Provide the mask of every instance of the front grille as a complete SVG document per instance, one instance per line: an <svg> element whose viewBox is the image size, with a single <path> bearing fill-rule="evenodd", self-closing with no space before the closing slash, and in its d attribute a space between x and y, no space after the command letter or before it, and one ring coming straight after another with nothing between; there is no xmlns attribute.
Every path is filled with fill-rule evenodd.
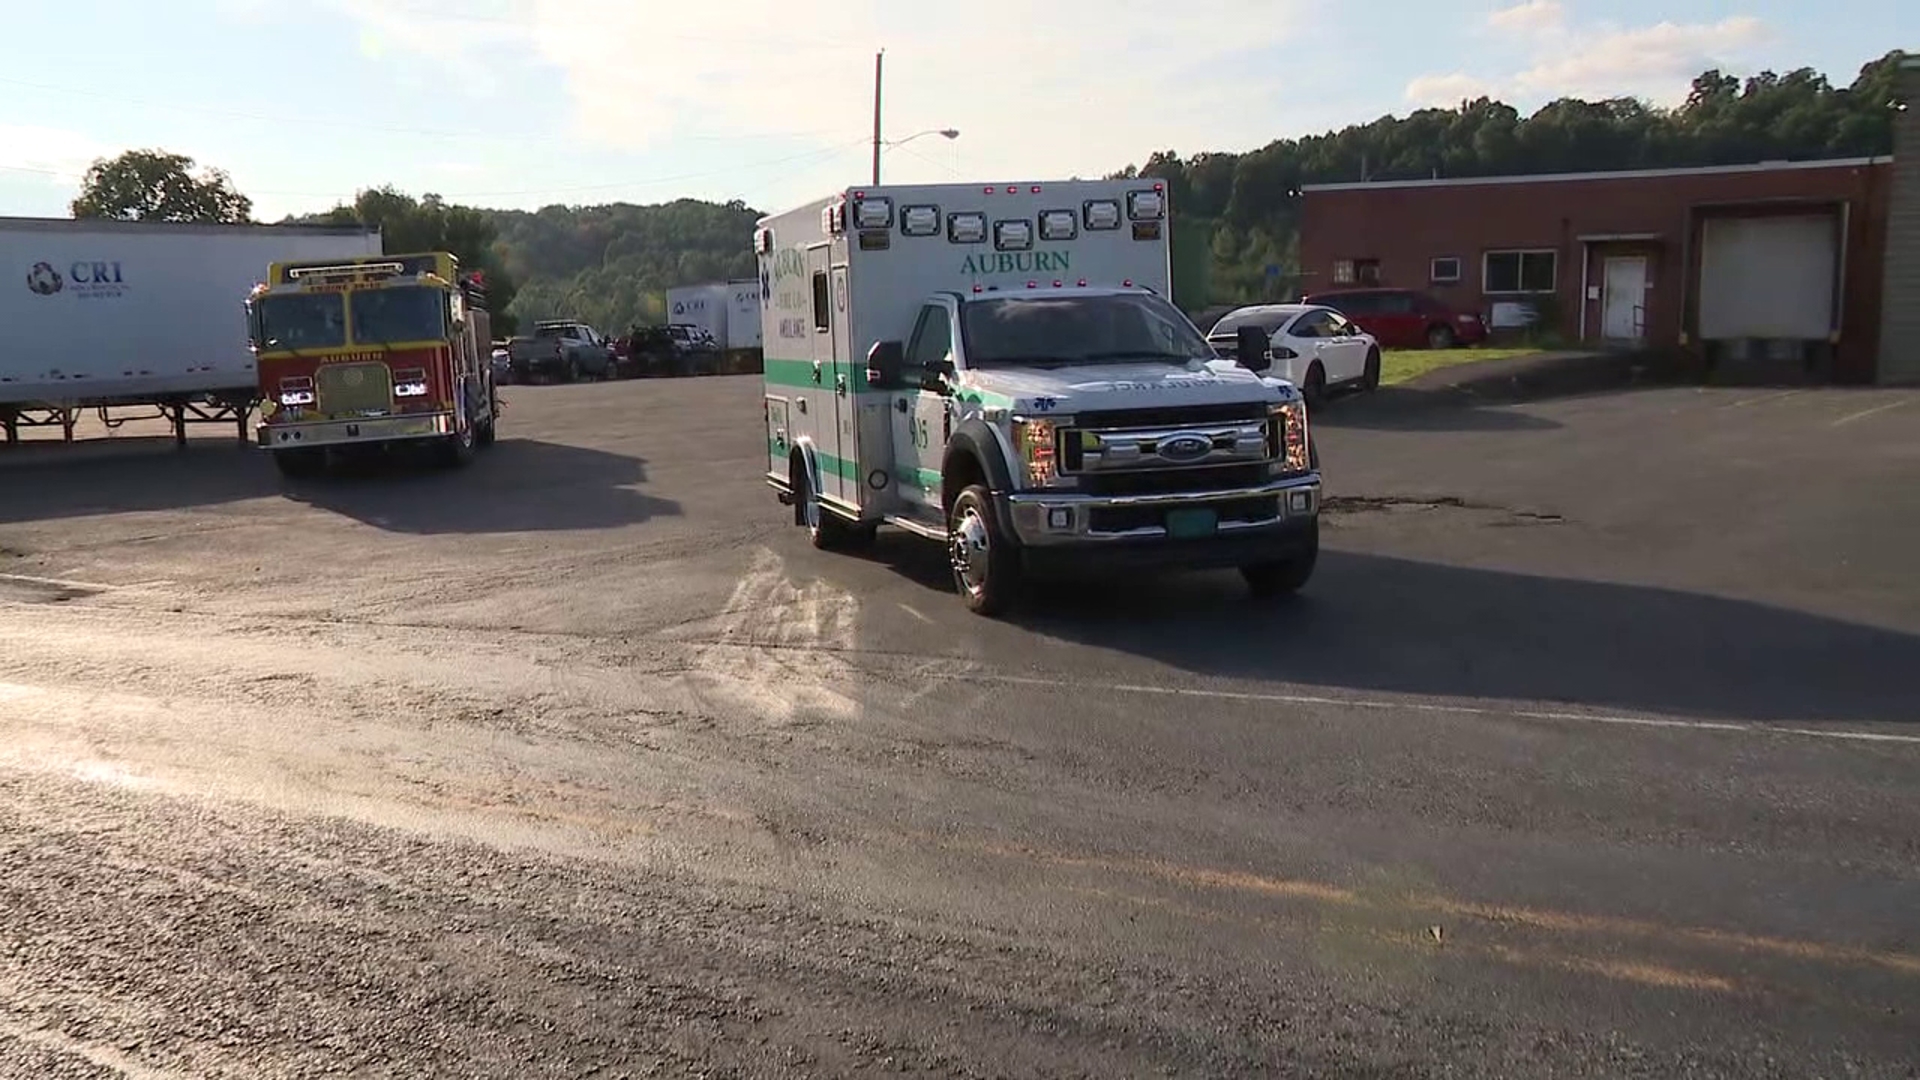
<svg viewBox="0 0 1920 1080"><path fill-rule="evenodd" d="M315 379L318 410L326 415L339 416L389 412L392 404L391 379L389 369L382 363L328 364L319 368Z"/></svg>
<svg viewBox="0 0 1920 1080"><path fill-rule="evenodd" d="M1096 507L1089 512L1089 529L1094 532L1121 532L1146 528L1166 528L1167 506ZM1255 496L1204 504L1207 509L1215 510L1221 524L1271 522L1280 516L1278 496Z"/></svg>
<svg viewBox="0 0 1920 1080"><path fill-rule="evenodd" d="M1253 464L1082 474L1075 490L1086 494L1106 496L1151 495L1258 487L1266 482L1266 464Z"/></svg>
<svg viewBox="0 0 1920 1080"><path fill-rule="evenodd" d="M1075 427L1101 430L1154 427L1179 427L1233 421L1265 419L1268 406L1263 402L1239 402L1210 405L1145 408L1088 412L1077 414L1073 422Z"/></svg>

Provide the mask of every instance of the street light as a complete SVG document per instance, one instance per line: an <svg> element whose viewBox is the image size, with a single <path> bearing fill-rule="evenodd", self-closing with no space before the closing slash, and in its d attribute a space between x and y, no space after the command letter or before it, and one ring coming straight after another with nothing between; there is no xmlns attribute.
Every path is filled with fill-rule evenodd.
<svg viewBox="0 0 1920 1080"><path fill-rule="evenodd" d="M949 140L957 139L961 133L956 129L947 128L945 129L930 129L896 140L885 140L884 145L890 148L899 146L926 136L937 135Z"/></svg>
<svg viewBox="0 0 1920 1080"><path fill-rule="evenodd" d="M882 140L882 89L884 49L875 55L872 147L872 184L878 186L881 182L881 154L883 146L896 147L927 135L939 135L950 141L958 138L960 133L957 129L951 128L922 131L898 140Z"/></svg>
<svg viewBox="0 0 1920 1080"><path fill-rule="evenodd" d="M873 184L878 185L880 181L879 151L882 146L890 149L900 147L917 139L937 135L949 141L957 139L960 133L956 128L924 130L897 140L883 140L876 144L875 150L873 176Z"/></svg>

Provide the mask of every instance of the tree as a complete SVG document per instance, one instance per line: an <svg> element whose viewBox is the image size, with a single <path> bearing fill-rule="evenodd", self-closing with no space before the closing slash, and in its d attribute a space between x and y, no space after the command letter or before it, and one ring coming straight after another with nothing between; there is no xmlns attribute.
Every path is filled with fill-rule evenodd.
<svg viewBox="0 0 1920 1080"><path fill-rule="evenodd" d="M225 171L209 168L196 173L192 157L153 149L128 151L112 159L95 160L83 178L80 194L70 204L74 217L171 222L244 223L251 221L252 200L234 189Z"/></svg>
<svg viewBox="0 0 1920 1080"><path fill-rule="evenodd" d="M515 320L509 310L518 289L495 245L498 230L489 212L446 203L439 195L430 193L417 200L388 186L359 191L352 205L341 205L328 212L304 220L310 223L378 228L382 232L384 249L390 253L445 251L455 255L464 271L480 271L486 283L487 303L495 335L512 334Z"/></svg>
<svg viewBox="0 0 1920 1080"><path fill-rule="evenodd" d="M1168 187L1176 237L1193 228L1206 229L1211 242L1210 296L1180 298L1188 306L1256 300L1270 290L1260 270L1277 262L1287 277L1295 250L1303 184L1686 167L1890 154L1896 70L1904 54L1894 51L1863 66L1850 86L1836 87L1813 69L1759 73L1743 80L1712 69L1694 79L1686 103L1668 110L1629 98L1555 100L1524 117L1512 107L1484 96L1449 109L1426 109L1297 139L1282 139L1243 154L1208 153L1185 157L1164 149L1113 176L1160 178Z"/></svg>

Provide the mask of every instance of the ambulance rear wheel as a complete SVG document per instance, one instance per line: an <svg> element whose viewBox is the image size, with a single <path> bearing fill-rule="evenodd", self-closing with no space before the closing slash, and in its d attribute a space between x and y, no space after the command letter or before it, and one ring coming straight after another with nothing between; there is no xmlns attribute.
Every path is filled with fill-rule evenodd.
<svg viewBox="0 0 1920 1080"><path fill-rule="evenodd" d="M795 503L801 523L807 528L811 545L820 550L838 550L858 545L862 528L849 523L823 505L804 466L796 465L792 482Z"/></svg>
<svg viewBox="0 0 1920 1080"><path fill-rule="evenodd" d="M995 616L1010 610L1020 587L1019 553L1000 528L987 487L978 483L966 486L955 499L948 512L949 555L956 587L969 610L982 616Z"/></svg>

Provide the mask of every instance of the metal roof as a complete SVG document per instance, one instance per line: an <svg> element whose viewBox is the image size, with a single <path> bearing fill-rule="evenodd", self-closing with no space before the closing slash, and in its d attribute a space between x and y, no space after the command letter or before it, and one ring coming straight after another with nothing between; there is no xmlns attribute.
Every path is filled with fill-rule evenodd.
<svg viewBox="0 0 1920 1080"><path fill-rule="evenodd" d="M1349 182L1303 185L1302 192L1319 192L1451 187L1606 180L1652 179L1694 175L1720 175L1818 169L1854 168L1891 161L1890 155L1808 161L1777 161L1740 165L1655 169L1428 179Z"/></svg>

